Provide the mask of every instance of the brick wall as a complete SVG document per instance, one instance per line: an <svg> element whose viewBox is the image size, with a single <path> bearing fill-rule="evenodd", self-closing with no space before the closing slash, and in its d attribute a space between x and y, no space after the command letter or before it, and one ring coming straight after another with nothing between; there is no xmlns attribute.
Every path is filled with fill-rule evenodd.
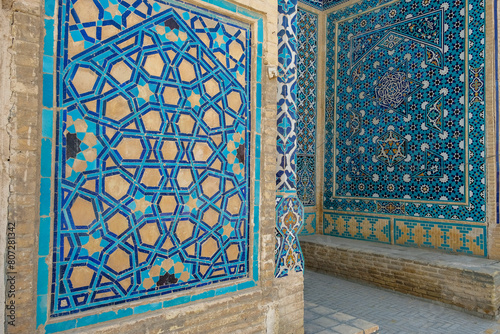
<svg viewBox="0 0 500 334"><path fill-rule="evenodd" d="M2 141L2 145L8 145L6 154L2 154L8 161L1 173L4 180L8 180L9 185L1 189L10 189L7 197L0 196L8 202L7 211L8 232L15 233L15 251L15 267L7 267L7 271L15 271L15 298L12 292L12 283L8 285L6 302L10 305L15 302L16 311L15 326L7 326L7 333L25 333L32 332L34 328L36 281L35 277L36 265L34 260L35 250L38 242L36 232L37 228L38 195L39 135L41 110L39 106L41 86L40 64L41 18L41 1L3 1L4 30L8 35L6 45L1 46L8 49L8 54L3 53L2 76L2 93L3 97L1 114L2 120L8 119L7 131L10 138ZM13 320L7 316L7 321ZM11 315L10 310L7 315Z"/></svg>
<svg viewBox="0 0 500 334"><path fill-rule="evenodd" d="M304 253L306 268L353 280L362 281L380 287L448 304L478 315L493 318L498 316L500 275L500 267L497 262L491 260L445 254L424 250L416 250L412 248L398 248L388 245L383 245L362 241L349 240L333 237L317 235L313 236L301 237L301 246Z"/></svg>

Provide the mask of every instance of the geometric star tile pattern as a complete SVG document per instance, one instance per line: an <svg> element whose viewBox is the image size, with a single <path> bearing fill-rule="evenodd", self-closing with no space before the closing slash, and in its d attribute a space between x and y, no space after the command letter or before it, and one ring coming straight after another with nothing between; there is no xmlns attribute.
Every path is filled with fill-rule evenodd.
<svg viewBox="0 0 500 334"><path fill-rule="evenodd" d="M297 88L297 193L300 199L305 206L314 206L316 202L315 179L316 124L317 114L317 61L318 39L318 16L315 14L302 9L298 8L297 15L297 73L298 77Z"/></svg>
<svg viewBox="0 0 500 334"><path fill-rule="evenodd" d="M484 165L484 2L479 0L455 1L408 0L381 5L375 10L368 10L375 2L363 1L327 15L327 76L325 140L325 183L324 204L326 210L355 211L481 222L485 221Z"/></svg>
<svg viewBox="0 0 500 334"><path fill-rule="evenodd" d="M52 316L59 316L89 309L183 290L224 280L247 277L249 270L248 252L249 230L249 179L250 33L249 26L229 20L220 21L209 13L189 7L170 6L160 1L72 0L63 3L60 41L58 103L61 109L57 129L55 237L53 255Z"/></svg>

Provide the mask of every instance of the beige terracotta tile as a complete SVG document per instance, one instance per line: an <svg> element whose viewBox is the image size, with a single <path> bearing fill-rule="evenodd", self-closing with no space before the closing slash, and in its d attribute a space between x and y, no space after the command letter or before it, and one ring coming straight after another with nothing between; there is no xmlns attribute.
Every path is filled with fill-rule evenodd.
<svg viewBox="0 0 500 334"><path fill-rule="evenodd" d="M74 288L81 288L90 286L94 272L93 270L86 266L79 266L73 268L71 275L69 279L70 280L73 287Z"/></svg>
<svg viewBox="0 0 500 334"><path fill-rule="evenodd" d="M75 226L80 227L85 227L89 226L92 222L96 220L96 216L93 205L90 201L86 200L81 197L77 197L73 203L70 210Z"/></svg>

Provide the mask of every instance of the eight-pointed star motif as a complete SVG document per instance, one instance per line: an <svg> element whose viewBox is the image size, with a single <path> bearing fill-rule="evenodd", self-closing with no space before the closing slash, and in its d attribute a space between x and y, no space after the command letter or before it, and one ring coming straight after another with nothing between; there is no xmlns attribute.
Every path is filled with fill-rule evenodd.
<svg viewBox="0 0 500 334"><path fill-rule="evenodd" d="M394 68L390 68L384 72L381 70L378 76L376 85L374 91L374 98L380 107L387 111L394 111L404 115L407 115L408 101L409 99L422 85L411 78L408 72L408 62L403 62L403 63Z"/></svg>

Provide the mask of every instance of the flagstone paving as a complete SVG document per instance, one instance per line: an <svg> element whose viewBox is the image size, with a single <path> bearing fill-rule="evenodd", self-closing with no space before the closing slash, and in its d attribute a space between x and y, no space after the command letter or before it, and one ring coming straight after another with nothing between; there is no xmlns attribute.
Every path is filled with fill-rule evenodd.
<svg viewBox="0 0 500 334"><path fill-rule="evenodd" d="M500 322L481 318L442 305L399 293L349 281L312 271L306 270L304 274L305 324L305 334L317 333L366 334L372 333L389 334L492 334L500 334Z"/></svg>

